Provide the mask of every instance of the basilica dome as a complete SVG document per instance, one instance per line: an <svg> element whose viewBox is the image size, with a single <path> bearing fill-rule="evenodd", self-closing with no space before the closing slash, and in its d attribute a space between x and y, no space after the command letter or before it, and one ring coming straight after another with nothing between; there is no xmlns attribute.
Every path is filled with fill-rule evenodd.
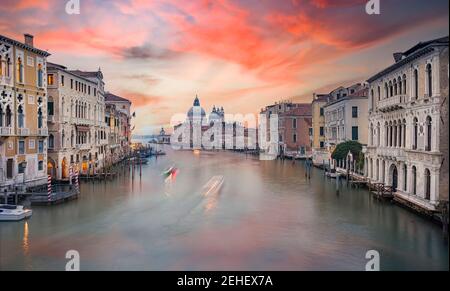
<svg viewBox="0 0 450 291"><path fill-rule="evenodd" d="M197 118L201 117L202 119L206 117L206 113L204 109L200 106L200 102L197 96L194 101L193 105L190 109L187 114L188 118L191 119L194 117L198 117Z"/></svg>

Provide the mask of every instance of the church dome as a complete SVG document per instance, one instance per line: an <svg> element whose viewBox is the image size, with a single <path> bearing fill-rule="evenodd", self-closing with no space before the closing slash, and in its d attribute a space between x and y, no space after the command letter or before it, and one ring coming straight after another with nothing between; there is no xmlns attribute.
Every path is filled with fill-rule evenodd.
<svg viewBox="0 0 450 291"><path fill-rule="evenodd" d="M188 118L191 119L195 116L196 117L206 118L206 113L204 109L200 106L200 102L197 96L194 101L193 105L190 109L187 114Z"/></svg>

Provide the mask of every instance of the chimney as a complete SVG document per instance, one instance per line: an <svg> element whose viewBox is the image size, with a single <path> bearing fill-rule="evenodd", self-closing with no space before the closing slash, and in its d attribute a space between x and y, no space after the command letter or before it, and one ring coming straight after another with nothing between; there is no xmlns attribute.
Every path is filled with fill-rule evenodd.
<svg viewBox="0 0 450 291"><path fill-rule="evenodd" d="M30 34L24 34L25 44L31 47L33 47L33 42L34 36Z"/></svg>
<svg viewBox="0 0 450 291"><path fill-rule="evenodd" d="M401 60L402 60L403 54L404 53L398 52L393 54L395 62L397 63L398 62Z"/></svg>

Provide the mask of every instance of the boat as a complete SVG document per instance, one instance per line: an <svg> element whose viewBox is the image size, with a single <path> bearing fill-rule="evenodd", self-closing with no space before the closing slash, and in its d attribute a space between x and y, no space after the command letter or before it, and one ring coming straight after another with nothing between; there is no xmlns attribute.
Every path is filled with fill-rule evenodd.
<svg viewBox="0 0 450 291"><path fill-rule="evenodd" d="M335 179L343 175L339 173L334 169L330 169L332 170L328 172L326 172L326 176L330 178Z"/></svg>
<svg viewBox="0 0 450 291"><path fill-rule="evenodd" d="M32 213L32 210L28 209L24 209L23 206L19 205L0 205L0 221L18 221L31 217Z"/></svg>
<svg viewBox="0 0 450 291"><path fill-rule="evenodd" d="M221 188L224 182L224 177L222 176L215 176L211 178L203 187L202 195L206 197L207 196L211 194L217 193Z"/></svg>

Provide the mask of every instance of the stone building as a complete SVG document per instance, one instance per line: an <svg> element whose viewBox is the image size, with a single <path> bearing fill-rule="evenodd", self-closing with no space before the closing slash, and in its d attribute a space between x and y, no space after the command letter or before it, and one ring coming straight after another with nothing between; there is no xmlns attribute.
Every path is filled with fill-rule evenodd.
<svg viewBox="0 0 450 291"><path fill-rule="evenodd" d="M296 104L295 108L279 114L279 125L280 143L282 146L283 152L287 153L290 152L302 157L311 156L311 145L310 134L312 130L312 115L311 104Z"/></svg>
<svg viewBox="0 0 450 291"><path fill-rule="evenodd" d="M130 154L131 148L130 149L131 141L131 107L132 103L128 99L109 93L105 93L105 101L107 110L111 116L106 122L107 126L109 126L109 131L115 135L114 137L110 137L110 141L115 141L109 145L118 145L118 150L109 151L109 153L114 155L117 157L114 159L121 159ZM110 118L113 114L114 118Z"/></svg>
<svg viewBox="0 0 450 291"><path fill-rule="evenodd" d="M314 165L318 166L329 160L330 156L325 143L325 120L324 107L330 99L330 95L326 94L313 94L313 100L311 104L312 108L312 135L311 139L312 145L312 160Z"/></svg>
<svg viewBox="0 0 450 291"><path fill-rule="evenodd" d="M363 144L367 144L367 134L368 98L367 96L368 90L366 86L361 84L357 84L347 88L341 87L335 90L330 93L330 101L324 106L325 124L325 145L331 148L345 141L357 141Z"/></svg>
<svg viewBox="0 0 450 291"><path fill-rule="evenodd" d="M26 34L23 42L0 35L0 189L14 185L36 186L47 183L47 173L46 169L47 159L47 138L48 134L47 121L47 79L46 64L49 53L34 47L33 36Z"/></svg>
<svg viewBox="0 0 450 291"><path fill-rule="evenodd" d="M49 147L48 174L59 180L69 180L69 166L79 169L82 175L93 174L104 166L108 141L106 131L105 118L104 83L101 71L93 72L72 71L61 65L48 63L48 88L49 92L48 105L49 114L48 125L50 130L49 137Z"/></svg>
<svg viewBox="0 0 450 291"><path fill-rule="evenodd" d="M370 180L379 182L393 187L396 199L403 201L410 205L431 211L435 210L440 201L448 201L448 72L449 68L448 49L448 37L420 43L404 52L394 54L395 63L369 79L370 88L369 113L369 138L366 153L366 175Z"/></svg>

